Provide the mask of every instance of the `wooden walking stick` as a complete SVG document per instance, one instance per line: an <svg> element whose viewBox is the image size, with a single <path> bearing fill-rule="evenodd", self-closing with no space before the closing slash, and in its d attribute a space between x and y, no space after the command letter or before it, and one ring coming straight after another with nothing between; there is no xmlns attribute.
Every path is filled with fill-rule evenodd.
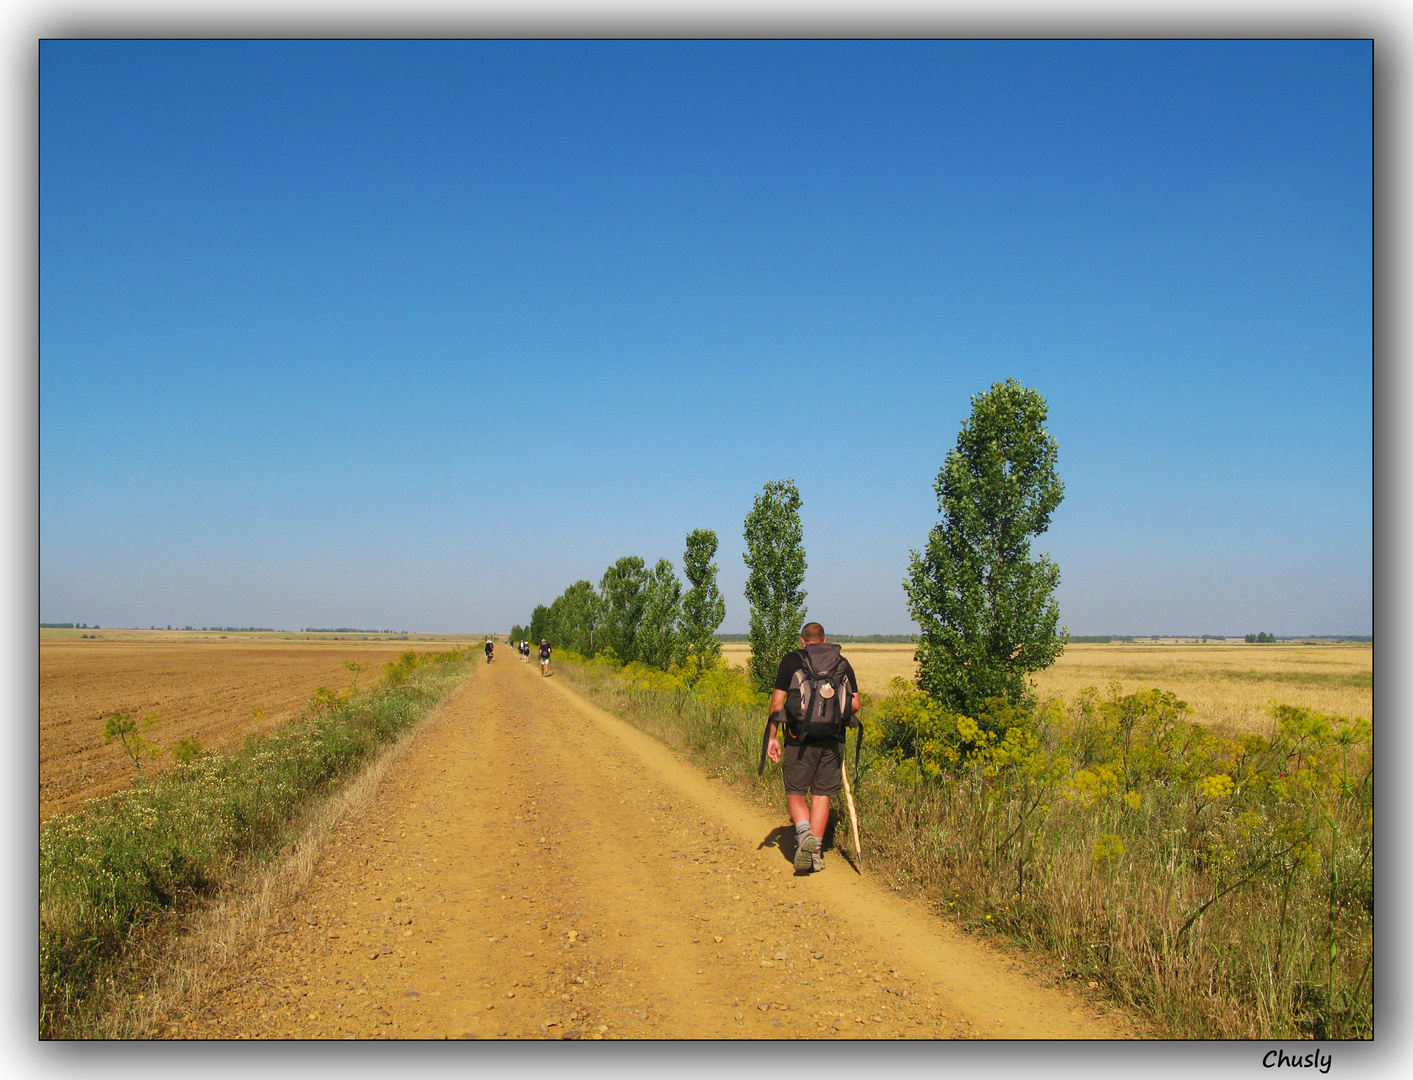
<svg viewBox="0 0 1413 1080"><path fill-rule="evenodd" d="M846 767L845 755L841 754L840 766L846 803L849 814L854 848L856 853L857 869L860 874L862 869L862 858L858 827L858 820Z"/></svg>

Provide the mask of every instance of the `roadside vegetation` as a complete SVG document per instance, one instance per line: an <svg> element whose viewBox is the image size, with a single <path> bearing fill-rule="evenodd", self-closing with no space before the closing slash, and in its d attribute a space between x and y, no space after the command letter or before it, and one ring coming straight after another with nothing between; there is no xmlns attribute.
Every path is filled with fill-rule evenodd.
<svg viewBox="0 0 1413 1080"><path fill-rule="evenodd" d="M898 679L890 695L865 705L865 747L854 784L869 872L927 899L938 913L977 933L996 933L1055 958L1067 978L1097 983L1112 998L1146 1017L1167 1037L1196 1039L1365 1038L1372 1036L1372 755L1369 723L1272 703L1267 733L1228 734L1194 723L1186 704L1159 689L1101 695L1097 690L1019 710L997 697L976 719L953 713L925 692ZM660 671L639 663L565 655L559 672L598 703L659 738L761 805L779 808L783 792L777 768L757 779L755 767L767 700L741 668ZM836 856L830 872L850 872Z"/></svg>
<svg viewBox="0 0 1413 1080"><path fill-rule="evenodd" d="M241 749L223 757L186 738L171 748L174 766L149 777L141 771L141 762L163 752L153 740L152 724L120 714L107 720L106 734L123 745L134 767L134 786L45 821L40 837L40 1035L45 1038L102 1037L104 1012L122 995L140 992L173 915L239 888L251 872L273 860L297 837L307 812L357 773L379 749L425 717L463 677L475 650L429 654L409 651L386 665L379 685L358 691L359 665L348 665L354 682L343 692L320 686L298 720L273 735L252 734Z"/></svg>

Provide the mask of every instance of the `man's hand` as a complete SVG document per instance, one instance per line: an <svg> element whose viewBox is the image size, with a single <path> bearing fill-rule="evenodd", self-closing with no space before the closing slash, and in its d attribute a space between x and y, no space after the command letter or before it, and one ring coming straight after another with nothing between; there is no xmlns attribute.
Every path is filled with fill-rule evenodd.
<svg viewBox="0 0 1413 1080"><path fill-rule="evenodd" d="M769 708L766 731L767 739L766 754L772 763L779 764L782 754L782 747L777 734L783 718L782 714L786 699L786 692L776 689L772 693Z"/></svg>

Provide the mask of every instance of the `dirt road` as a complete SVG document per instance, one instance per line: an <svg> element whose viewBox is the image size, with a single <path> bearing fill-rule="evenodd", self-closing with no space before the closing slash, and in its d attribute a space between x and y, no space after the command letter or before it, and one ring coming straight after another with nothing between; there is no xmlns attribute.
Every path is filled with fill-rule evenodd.
<svg viewBox="0 0 1413 1080"><path fill-rule="evenodd" d="M1074 995L1037 983L986 945L951 930L830 854L822 874L795 877L784 815L766 817L647 737L502 650L418 735L361 814L338 829L298 899L266 927L256 945L216 973L201 1002L164 1032L176 1038L1114 1038L1129 1026Z"/></svg>

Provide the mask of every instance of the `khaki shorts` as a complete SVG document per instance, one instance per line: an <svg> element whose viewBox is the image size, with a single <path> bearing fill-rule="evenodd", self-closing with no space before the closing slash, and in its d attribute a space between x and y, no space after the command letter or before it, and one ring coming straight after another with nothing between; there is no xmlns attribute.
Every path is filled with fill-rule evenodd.
<svg viewBox="0 0 1413 1080"><path fill-rule="evenodd" d="M811 795L829 797L837 795L842 787L841 760L841 743L831 742L782 746L782 770L786 795Z"/></svg>

